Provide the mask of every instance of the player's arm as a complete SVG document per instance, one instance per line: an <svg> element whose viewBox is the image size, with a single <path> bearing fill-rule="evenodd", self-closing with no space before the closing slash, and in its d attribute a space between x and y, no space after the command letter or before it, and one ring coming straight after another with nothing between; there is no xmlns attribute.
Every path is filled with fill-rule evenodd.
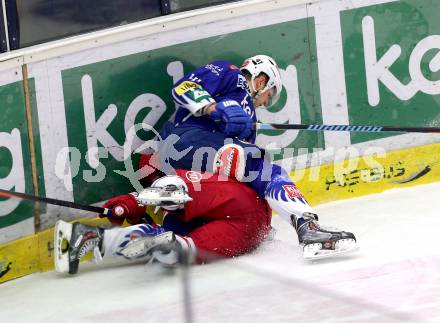
<svg viewBox="0 0 440 323"><path fill-rule="evenodd" d="M200 67L184 77L176 83L172 90L172 95L175 102L180 106L185 108L190 111L193 115L197 116L206 115L206 108L211 105L217 103L213 97L219 92L223 76L223 73L213 71L212 64L205 65L207 66Z"/></svg>
<svg viewBox="0 0 440 323"><path fill-rule="evenodd" d="M188 193L188 189L183 179L178 176L167 175L159 178L152 183L150 187L144 189L138 193L136 192L115 197L107 201L103 207L112 210L108 215L100 215L100 217L107 217L114 225L121 225L125 220L132 224L144 222L150 223L152 219L146 212L146 206L155 206L160 207L166 210L175 210L183 207L184 204L192 200Z"/></svg>
<svg viewBox="0 0 440 323"><path fill-rule="evenodd" d="M226 135L243 139L247 139L252 132L252 120L237 101L228 99L217 102L213 97L219 94L236 93L238 84L238 79L241 75L238 70L227 70L228 66L218 62L222 67L220 68L222 72L213 72L213 66L216 67L216 64L209 64L196 70L188 76L179 81L173 89L172 94L176 103L190 111L195 116L200 116L205 115L209 116L218 124L220 128Z"/></svg>
<svg viewBox="0 0 440 323"><path fill-rule="evenodd" d="M211 105L215 104L215 100L213 99L211 95L202 85L192 81L184 79L175 86L172 90L172 95L175 102L179 105L185 108L190 111L192 115L199 116L204 115L207 113L206 109Z"/></svg>

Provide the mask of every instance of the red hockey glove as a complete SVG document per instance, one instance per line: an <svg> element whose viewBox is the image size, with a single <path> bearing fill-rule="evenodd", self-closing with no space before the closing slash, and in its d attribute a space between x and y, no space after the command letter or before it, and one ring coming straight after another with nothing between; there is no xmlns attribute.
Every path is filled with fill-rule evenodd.
<svg viewBox="0 0 440 323"><path fill-rule="evenodd" d="M105 208L111 209L111 215L107 216L110 222L115 225L122 225L125 219L131 224L135 224L139 222L141 217L145 215L146 211L145 207L138 204L135 198L132 194L127 194L112 198L106 202L103 206ZM100 215L100 217L107 217L104 215Z"/></svg>

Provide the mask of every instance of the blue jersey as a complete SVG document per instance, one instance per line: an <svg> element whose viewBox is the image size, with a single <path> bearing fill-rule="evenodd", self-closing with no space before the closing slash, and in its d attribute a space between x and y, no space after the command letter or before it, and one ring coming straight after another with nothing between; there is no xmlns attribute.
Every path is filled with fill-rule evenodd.
<svg viewBox="0 0 440 323"><path fill-rule="evenodd" d="M179 106L175 118L175 125L181 127L185 127L189 126L202 128L208 130L216 130L220 131L217 124L207 115L198 115L194 112L202 106L206 106L210 103L217 102L228 99L237 101L243 109L251 118L253 122L256 122L256 113L248 83L244 75L240 72L239 68L227 61L215 61L193 71L185 76L176 83L172 92L174 100ZM251 135L246 140L251 143L255 142L256 133L254 130ZM190 100L182 95L191 89L198 92L192 91Z"/></svg>

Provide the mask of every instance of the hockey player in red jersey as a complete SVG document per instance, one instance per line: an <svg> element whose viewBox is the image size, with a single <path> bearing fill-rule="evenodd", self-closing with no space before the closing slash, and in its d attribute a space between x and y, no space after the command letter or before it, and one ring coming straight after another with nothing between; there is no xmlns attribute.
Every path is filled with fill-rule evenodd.
<svg viewBox="0 0 440 323"><path fill-rule="evenodd" d="M179 260L191 263L202 263L215 258L232 257L247 253L258 247L268 234L270 229L271 211L266 201L247 185L236 180L219 175L183 170L176 170L176 175L164 176L158 169L144 178L145 184L155 189L163 189L168 193L159 204L166 212L161 226L153 223L142 202L142 192L123 195L111 199L103 206L111 210L111 215L106 217L114 224L120 225L126 220L132 225L128 227L115 227L111 229L103 229L78 223L70 224L59 220L56 226L56 245L61 247L56 248L56 271L73 274L77 272L80 258L89 251L93 250L96 258L114 256L122 256L129 259L142 258L156 260L166 265L175 265ZM144 155L141 159L141 168L157 165L151 155ZM180 200L182 192L193 200L180 204L170 197L175 191ZM69 249L63 253L61 248L63 238L69 240Z"/></svg>

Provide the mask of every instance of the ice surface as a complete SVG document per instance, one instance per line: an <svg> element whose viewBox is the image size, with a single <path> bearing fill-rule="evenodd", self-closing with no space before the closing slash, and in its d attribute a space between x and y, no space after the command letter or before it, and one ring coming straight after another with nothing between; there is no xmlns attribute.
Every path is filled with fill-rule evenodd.
<svg viewBox="0 0 440 323"><path fill-rule="evenodd" d="M338 227L356 233L361 250L354 254L310 263L302 260L295 233L278 217L274 217L273 224L278 231L274 240L266 242L253 254L212 264L192 267L189 271L190 301L186 304L191 311L184 311L182 278L185 271L166 272L157 267L142 264L110 263L99 266L89 263L82 265L78 276L70 277L53 273L36 274L0 285L1 322L184 322L212 323L217 322L265 322L440 322L440 249L438 244L440 227L440 182L411 188L391 190L381 194L326 204L317 208L322 225Z"/></svg>

